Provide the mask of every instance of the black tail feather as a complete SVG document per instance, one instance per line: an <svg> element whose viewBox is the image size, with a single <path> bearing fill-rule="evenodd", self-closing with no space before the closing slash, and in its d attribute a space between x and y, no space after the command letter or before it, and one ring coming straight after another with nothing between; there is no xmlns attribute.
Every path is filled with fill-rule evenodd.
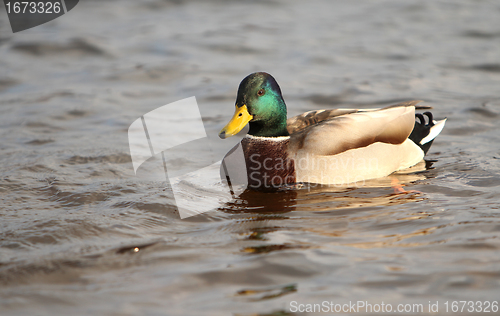
<svg viewBox="0 0 500 316"><path fill-rule="evenodd" d="M434 140L432 140L424 144L419 143L428 135L429 135L431 128L435 125L433 120L433 116L431 112L426 112L422 114L419 113L415 114L416 121L415 122L414 128L412 132L409 137L409 138L424 151L424 154L426 154L430 148ZM425 121L427 116L427 122Z"/></svg>

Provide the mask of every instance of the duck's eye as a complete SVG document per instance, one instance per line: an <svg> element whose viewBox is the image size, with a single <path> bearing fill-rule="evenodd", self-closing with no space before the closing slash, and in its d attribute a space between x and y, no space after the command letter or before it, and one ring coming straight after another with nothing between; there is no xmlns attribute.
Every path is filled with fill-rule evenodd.
<svg viewBox="0 0 500 316"><path fill-rule="evenodd" d="M238 113L240 114L237 116L241 117L242 115L242 113Z"/></svg>
<svg viewBox="0 0 500 316"><path fill-rule="evenodd" d="M259 96L263 96L265 94L265 90L264 89L260 89L260 91L259 89L257 93L258 95Z"/></svg>

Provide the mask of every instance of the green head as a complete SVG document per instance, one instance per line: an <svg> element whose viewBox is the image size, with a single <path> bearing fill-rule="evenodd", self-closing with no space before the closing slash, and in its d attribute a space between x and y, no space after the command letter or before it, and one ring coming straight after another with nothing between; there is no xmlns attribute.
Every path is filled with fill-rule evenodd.
<svg viewBox="0 0 500 316"><path fill-rule="evenodd" d="M222 130L219 135L222 139L237 134L248 122L250 126L249 134L255 136L272 137L285 136L289 135L286 127L287 113L286 106L282 96L280 88L276 81L270 74L261 72L251 74L242 80L239 86L236 102L236 111L231 121Z"/></svg>

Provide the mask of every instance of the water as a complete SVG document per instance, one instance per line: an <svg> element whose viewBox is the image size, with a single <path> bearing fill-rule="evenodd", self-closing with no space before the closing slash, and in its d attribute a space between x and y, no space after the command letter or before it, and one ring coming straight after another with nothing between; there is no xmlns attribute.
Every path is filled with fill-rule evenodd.
<svg viewBox="0 0 500 316"><path fill-rule="evenodd" d="M500 4L496 1L275 1L271 2L221 1L88 1L83 1L67 15L37 28L12 35L5 11L0 9L0 233L0 309L2 315L98 314L107 315L301 315L290 310L292 301L308 303L363 301L373 304L421 303L428 313L428 301L439 302L439 313L445 313L445 303L460 300L497 301L500 278L498 189L500 152L498 119L500 114ZM164 181L134 176L128 148L127 128L137 117L165 104L195 95L202 110L207 133L214 136L232 115L237 86L242 78L254 71L268 71L279 81L291 116L313 109L343 107L379 107L404 100L421 99L433 108L435 118L449 118L446 126L429 151L427 169L415 173L394 175L410 193L395 195L390 187L392 177L371 181L361 188L305 188L273 194L249 192L218 210L180 221L171 193ZM236 139L216 142L214 152L221 153Z"/></svg>

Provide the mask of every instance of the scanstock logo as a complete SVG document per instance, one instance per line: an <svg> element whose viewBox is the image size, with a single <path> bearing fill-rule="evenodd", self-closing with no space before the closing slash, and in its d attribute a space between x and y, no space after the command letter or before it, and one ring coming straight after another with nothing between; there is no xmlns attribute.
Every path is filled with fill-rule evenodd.
<svg viewBox="0 0 500 316"><path fill-rule="evenodd" d="M4 0L5 6L11 26L12 30L14 33L38 26L55 19L63 15L71 10L78 4L79 0L31 0L27 1L17 0Z"/></svg>
<svg viewBox="0 0 500 316"><path fill-rule="evenodd" d="M225 154L228 148L221 148L220 143L214 146L217 138L207 135L203 120L195 97L190 97L160 107L145 114L138 118L129 126L128 133L129 146L133 168L135 173L139 178L156 181L167 181L173 193L176 206L182 219L216 209L243 192L248 185L245 160L241 143L231 144L227 142L223 147L234 146L224 158L222 163L222 150ZM219 148L218 153L214 152L213 148Z"/></svg>

